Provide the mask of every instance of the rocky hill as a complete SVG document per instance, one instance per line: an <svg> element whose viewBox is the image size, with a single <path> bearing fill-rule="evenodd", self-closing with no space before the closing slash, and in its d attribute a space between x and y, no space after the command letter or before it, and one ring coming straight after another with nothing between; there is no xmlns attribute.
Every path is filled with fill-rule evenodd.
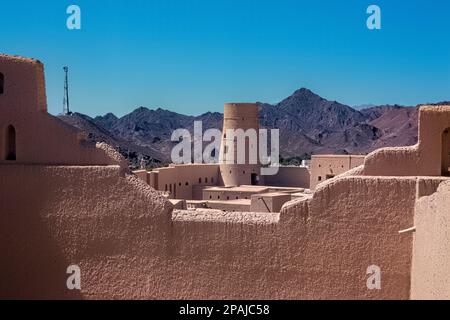
<svg viewBox="0 0 450 320"><path fill-rule="evenodd" d="M416 107L394 105L374 106L359 110L335 101L325 99L303 87L276 105L260 103L260 125L265 128L278 128L280 132L281 155L285 158L290 157L306 157L312 154L329 153L348 154L365 154L379 148L389 146L411 145L417 142L418 111ZM202 121L204 130L210 128L222 128L222 114L209 112L198 116L188 116L159 108L155 110L140 107L132 112L120 118L110 113L93 119L83 115L62 116L62 119L91 134L92 139L107 142L117 147L130 161L130 165L136 165L138 158L144 157L148 163L163 162L170 162L170 152L174 144L170 139L172 132L179 128L186 128L192 131L194 121Z"/></svg>

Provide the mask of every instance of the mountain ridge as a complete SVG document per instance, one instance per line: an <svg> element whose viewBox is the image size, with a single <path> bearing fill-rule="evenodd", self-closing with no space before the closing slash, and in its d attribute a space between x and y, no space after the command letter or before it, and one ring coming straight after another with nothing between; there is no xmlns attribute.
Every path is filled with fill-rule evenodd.
<svg viewBox="0 0 450 320"><path fill-rule="evenodd" d="M359 110L338 102L326 99L306 88L300 88L288 97L275 104L258 102L260 110L260 127L269 129L276 128L280 129L280 154L283 158L296 157L304 158L314 154L332 153L347 154L365 154L381 147L411 145L417 142L418 107L411 106L389 105L371 106ZM137 158L142 157L147 161L161 161L156 163L170 163L170 155L174 142L170 141L172 132L179 128L185 128L192 132L194 121L202 121L203 130L213 128L222 129L223 114L218 112L207 112L197 116L187 115L161 108L151 109L142 106L119 118L112 113L92 118L78 114L78 116L102 129L102 134L92 135L94 140L109 139L122 147L122 154L126 155L131 151ZM78 123L78 128L88 132L94 128L86 123ZM135 166L137 162L133 160L130 165Z"/></svg>

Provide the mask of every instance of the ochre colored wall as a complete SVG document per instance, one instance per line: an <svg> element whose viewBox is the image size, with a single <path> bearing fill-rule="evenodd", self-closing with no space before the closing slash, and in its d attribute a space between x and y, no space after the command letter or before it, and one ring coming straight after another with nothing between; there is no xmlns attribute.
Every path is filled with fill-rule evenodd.
<svg viewBox="0 0 450 320"><path fill-rule="evenodd" d="M106 298L209 299L220 298L243 299L382 298L409 298L409 276L412 238L408 235L398 235L397 231L411 225L415 190L415 179L384 179L361 177L339 178L318 189L310 202L289 202L280 214L228 213L209 215L194 212L183 216L176 214L170 217L170 204L139 179L125 174L119 167L61 167L2 165L0 169L1 182L0 223L2 262L0 266L0 298ZM68 291L65 287L66 269L69 264L78 264L81 269L82 292ZM382 269L382 291L369 291L366 287L366 267L377 263Z"/></svg>
<svg viewBox="0 0 450 320"><path fill-rule="evenodd" d="M375 176L442 176L441 166L442 154L442 136L444 131L450 127L450 106L421 106L419 113L419 140L417 145L408 147L383 148L375 151L366 157L364 165L364 174Z"/></svg>
<svg viewBox="0 0 450 320"><path fill-rule="evenodd" d="M258 150L259 120L258 116L259 108L257 104L253 103L228 103L224 105L224 116L220 154L220 175L225 186L231 186L248 185L252 184L251 174L256 174L262 180L260 173L259 156ZM256 164L250 164L249 152L250 148L249 140L246 137L245 144L245 164L237 164L238 160L238 143L234 136L230 136L230 130L242 130L243 132L254 129L256 134L255 149L257 157ZM232 159L234 164L227 163L226 159L229 154L233 155ZM228 151L225 153L226 146ZM233 146L233 149L228 147Z"/></svg>
<svg viewBox="0 0 450 320"><path fill-rule="evenodd" d="M298 233L302 239L301 244L293 239L292 247L303 248L292 255L298 257L299 269L305 270L304 283L301 297L312 298L357 299L405 299L409 297L412 235L399 235L398 231L412 226L416 183L415 179L402 178L340 177L321 184L315 192L307 207L301 202L293 201L285 205L281 213L282 219L289 211L294 215L289 222L294 223L296 218L304 219L306 227ZM366 286L366 271L368 266L373 264L381 267L381 290L368 290Z"/></svg>
<svg viewBox="0 0 450 320"><path fill-rule="evenodd" d="M175 165L168 167L155 170L155 175L157 175L157 190L166 191L166 185L167 187L167 191L172 191L170 198L185 199L193 199L193 186L197 185L208 186L215 186L219 181L219 164L197 164L193 165L187 164L185 165Z"/></svg>
<svg viewBox="0 0 450 320"><path fill-rule="evenodd" d="M4 76L4 92L0 96L0 164L6 163L7 128L12 125L15 130L16 163L43 164L70 165L80 165L101 164L105 165L116 164L124 164L123 159L109 157L109 147L100 148L94 143L89 143L84 140L83 136L79 131L47 113L43 64L36 60L0 55L0 71Z"/></svg>
<svg viewBox="0 0 450 320"><path fill-rule="evenodd" d="M252 195L260 193L266 192L270 189L262 188L258 190L252 189L247 190L247 191L240 189L240 191L231 189L232 190L228 190L224 188L219 188L217 189L213 188L210 188L203 190L202 200L226 200L247 199L251 199Z"/></svg>
<svg viewBox="0 0 450 320"><path fill-rule="evenodd" d="M0 249L2 256L0 267L0 298L45 298L57 298L70 299L120 297L125 298L142 297L149 293L146 288L147 282L136 282L148 275L150 280L153 273L141 274L168 253L168 234L171 206L164 198L132 175L125 174L119 166L74 167L25 165L0 165ZM75 263L81 267L82 291L69 291L66 287L66 267ZM165 262L160 261L157 268L163 268Z"/></svg>
<svg viewBox="0 0 450 320"><path fill-rule="evenodd" d="M264 185L273 186L298 187L305 188L309 188L310 184L310 174L309 170L305 167L291 166L279 166L277 175L267 175L263 177Z"/></svg>
<svg viewBox="0 0 450 320"><path fill-rule="evenodd" d="M309 189L315 189L318 184L327 180L327 175L334 177L363 164L364 162L364 156L358 155L313 155L310 164L310 180Z"/></svg>
<svg viewBox="0 0 450 320"><path fill-rule="evenodd" d="M441 183L437 191L430 195L421 198L417 201L415 213L415 221L416 231L414 235L414 245L412 271L412 280L411 299L450 299L450 221L450 181L446 181Z"/></svg>

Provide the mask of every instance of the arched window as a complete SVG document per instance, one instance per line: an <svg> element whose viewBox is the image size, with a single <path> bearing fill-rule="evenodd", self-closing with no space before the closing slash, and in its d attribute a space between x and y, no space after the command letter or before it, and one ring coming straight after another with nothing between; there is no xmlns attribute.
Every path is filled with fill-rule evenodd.
<svg viewBox="0 0 450 320"><path fill-rule="evenodd" d="M10 125L11 126L8 126L6 130L5 153L6 160L10 160L12 161L16 160L16 132L14 126Z"/></svg>
<svg viewBox="0 0 450 320"><path fill-rule="evenodd" d="M199 182L201 185L202 182L202 178L199 178Z"/></svg>
<svg viewBox="0 0 450 320"><path fill-rule="evenodd" d="M1 72L0 74L0 94L3 94L4 92L4 76Z"/></svg>

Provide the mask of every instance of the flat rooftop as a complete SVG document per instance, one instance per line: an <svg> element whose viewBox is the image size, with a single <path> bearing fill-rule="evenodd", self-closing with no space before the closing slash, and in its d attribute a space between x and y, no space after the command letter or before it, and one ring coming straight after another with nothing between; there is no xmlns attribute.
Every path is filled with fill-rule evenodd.
<svg viewBox="0 0 450 320"><path fill-rule="evenodd" d="M322 154L318 154L316 155L312 155L311 158L350 158L348 157L357 158L363 158L367 156L365 155L340 155L326 154L320 155Z"/></svg>
<svg viewBox="0 0 450 320"><path fill-rule="evenodd" d="M229 192L231 191L236 192L253 192L258 193L263 192L268 190L269 188L265 186L252 186L242 185L244 186L230 187L219 187L221 186L215 187L209 187L204 189L206 191Z"/></svg>
<svg viewBox="0 0 450 320"><path fill-rule="evenodd" d="M209 204L209 203L214 204L222 204L247 205L251 205L251 200L249 199L235 199L233 200L209 200L205 201Z"/></svg>
<svg viewBox="0 0 450 320"><path fill-rule="evenodd" d="M269 197L286 196L291 196L291 194L290 193L280 192L266 192L268 193L255 194L254 197Z"/></svg>

